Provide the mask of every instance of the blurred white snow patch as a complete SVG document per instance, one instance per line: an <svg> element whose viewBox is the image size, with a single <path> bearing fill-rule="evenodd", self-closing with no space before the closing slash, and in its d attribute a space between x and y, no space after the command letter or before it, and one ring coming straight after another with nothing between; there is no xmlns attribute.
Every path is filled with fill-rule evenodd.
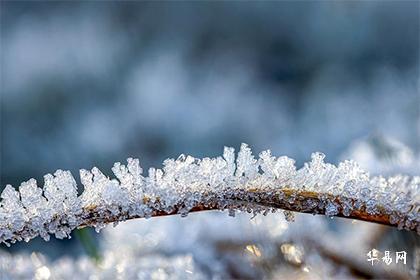
<svg viewBox="0 0 420 280"><path fill-rule="evenodd" d="M404 173L414 175L419 174L420 168L420 155L416 155L410 148L399 141L393 138L379 134L373 134L366 138L355 141L349 147L343 154L342 159L352 159L359 163L362 168L373 174L379 174L386 175L394 173Z"/></svg>
<svg viewBox="0 0 420 280"><path fill-rule="evenodd" d="M277 239L282 236L289 227L290 224L285 221L283 215L275 214L264 216L260 215L251 219L252 215L247 213L236 213L235 218L228 216L227 212L213 211L208 212L194 213L189 214L187 218L183 218L176 216L161 217L152 219L140 219L127 221L120 224L116 227L107 227L104 231L103 235L104 239L103 245L105 249L110 249L114 250L125 246L132 250L136 248L143 252L158 248L173 252L186 250L193 251L199 246L225 240L245 241L270 238Z"/></svg>
<svg viewBox="0 0 420 280"><path fill-rule="evenodd" d="M156 218L148 220L142 219L126 221L115 227L108 227L103 231L102 250L106 252L112 252L124 258L129 251L132 255L145 256L152 254L167 256L191 254L195 264L202 270L207 272L214 277L229 277L228 265L234 265L227 259L232 253L227 248L238 246L245 248L247 243L262 249L258 257L266 257L276 251L276 245L285 242L300 242L307 239L312 233L316 232L325 236L329 235L327 227L327 221L324 217L308 215L297 215L295 222L289 224L280 213L272 214L265 216L260 215L253 218L251 214L245 213L236 213L235 218L229 217L226 212L212 212L191 213L187 218L175 216ZM236 254L232 255L235 260L234 266L250 265L248 258L249 254ZM302 228L310 228L310 231L302 230ZM256 273L256 267L251 273Z"/></svg>
<svg viewBox="0 0 420 280"><path fill-rule="evenodd" d="M0 279L97 279L153 279L157 280L170 279L206 279L204 275L195 265L191 256L187 254L175 256L150 255L142 256L131 255L129 251L124 257L113 252L105 252L103 259L98 263L86 256L76 259L64 257L54 261L49 261L42 255L37 253L27 254L15 254L13 255L0 251Z"/></svg>

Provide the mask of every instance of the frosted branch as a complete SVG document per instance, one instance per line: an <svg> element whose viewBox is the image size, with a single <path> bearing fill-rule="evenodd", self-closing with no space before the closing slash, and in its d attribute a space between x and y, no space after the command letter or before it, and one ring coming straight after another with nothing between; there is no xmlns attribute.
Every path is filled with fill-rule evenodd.
<svg viewBox="0 0 420 280"><path fill-rule="evenodd" d="M108 223L123 221L128 219L177 214L185 217L189 212L208 210L228 210L231 216L238 210L264 214L277 209L299 212L343 217L396 226L401 229L414 230L420 233L419 196L420 177L411 177L399 175L386 179L382 177L371 177L353 161L345 161L336 166L324 162L324 155L320 153L312 153L312 160L297 170L293 159L284 156L275 158L268 150L260 153L259 158L255 159L246 143L242 145L236 159L233 148L225 148L223 157L198 159L182 155L177 159L168 159L164 161L162 169L149 168L148 177L142 175L143 171L138 160L129 158L126 166L116 162L112 169L117 179L110 179L95 167L91 171L80 170L80 178L85 190L79 197L77 193L77 184L70 172L59 170L54 173L45 175L43 188L38 187L34 178L22 183L17 191L8 184L1 195L0 210L0 242L8 244L23 240L27 241L39 235L47 241L52 233L58 238L69 237L72 230L79 227L94 226L99 230Z"/></svg>

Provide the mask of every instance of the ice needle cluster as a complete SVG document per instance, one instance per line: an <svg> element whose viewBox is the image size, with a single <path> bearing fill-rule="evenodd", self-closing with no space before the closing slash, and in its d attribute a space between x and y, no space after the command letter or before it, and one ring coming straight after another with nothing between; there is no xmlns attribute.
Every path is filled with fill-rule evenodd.
<svg viewBox="0 0 420 280"><path fill-rule="evenodd" d="M58 238L70 237L71 231L78 227L94 226L99 230L107 223L123 221L127 219L173 214L185 216L192 211L216 209L227 209L232 216L238 210L264 214L276 209L291 211L347 217L393 225L420 232L419 219L420 201L420 177L410 177L399 175L389 178L371 177L353 161L344 161L337 166L324 162L324 155L320 153L312 153L312 160L297 170L294 160L284 156L274 158L269 150L261 152L258 158L254 157L250 149L246 144L242 144L235 160L234 148L225 147L223 157L199 159L182 155L175 159L164 160L162 169L149 168L148 177L144 175L138 159L129 158L126 165L115 163L112 170L116 178L109 178L95 167L91 170L80 170L80 180L85 189L79 197L76 181L70 172L60 170L44 176L44 186L40 188L34 178L22 183L17 192L11 185L7 185L1 194L0 211L0 241L8 245L21 240L27 241L39 235L47 241L52 233Z"/></svg>

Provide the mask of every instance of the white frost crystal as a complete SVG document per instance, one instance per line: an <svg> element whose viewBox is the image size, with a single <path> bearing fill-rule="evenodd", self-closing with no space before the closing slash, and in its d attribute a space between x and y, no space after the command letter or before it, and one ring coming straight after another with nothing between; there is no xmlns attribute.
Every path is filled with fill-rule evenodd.
<svg viewBox="0 0 420 280"><path fill-rule="evenodd" d="M312 154L312 160L297 171L293 159L284 156L280 157L272 156L269 150L261 153L257 160L252 154L251 150L246 144L242 144L236 160L233 148L224 148L223 157L198 159L188 156L182 155L177 159L168 159L164 161L162 169L149 168L149 177L144 177L138 159L129 158L127 166L116 162L112 170L117 179L108 178L95 166L91 171L80 170L80 180L84 187L83 193L78 197L76 182L70 172L59 170L54 173L45 175L43 188L38 187L34 178L22 183L18 192L8 184L1 194L0 211L0 242L7 244L22 240L28 241L39 235L48 241L50 233L59 238L68 237L75 228L82 226L94 226L100 229L107 223L122 221L126 219L178 213L185 217L191 210L210 209L228 209L233 216L236 209L257 213L277 208L301 212L320 213L330 216L355 216L361 212L377 217L376 221L380 222L385 219L401 228L420 230L419 222L420 198L420 177L411 177L399 175L387 179L382 177L371 177L353 161L345 161L336 166L324 162L325 155L318 153Z"/></svg>

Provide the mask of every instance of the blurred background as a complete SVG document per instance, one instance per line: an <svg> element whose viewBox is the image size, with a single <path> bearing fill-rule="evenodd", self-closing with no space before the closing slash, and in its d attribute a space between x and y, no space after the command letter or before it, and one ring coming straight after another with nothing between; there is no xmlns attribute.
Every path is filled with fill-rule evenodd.
<svg viewBox="0 0 420 280"><path fill-rule="evenodd" d="M109 176L113 162L138 156L144 169L160 165L165 158L185 153L198 157L220 155L225 145L238 149L241 142L249 143L256 154L269 147L275 155L287 155L296 159L299 167L316 151L325 152L329 163L352 157L373 174L387 175L399 172L411 175L420 175L420 95L419 91L420 1L381 1L212 2L7 2L1 1L1 12L0 191L7 183L16 186L33 176L42 185L44 174L60 169L70 170L76 177L79 169L97 166ZM0 248L4 263L19 260L26 264L19 273L35 273L42 278L47 270L58 278L65 278L76 271L81 275L95 274L102 278L118 274L124 278L163 278L167 276L217 279L244 278L315 277L414 277L419 260L419 238L415 234L363 223L303 215L297 215L295 223L286 223L281 213L252 219L246 213L232 220L226 213L205 213L182 219L178 217L162 218L151 221L133 221L98 234L85 230L69 240L34 241ZM407 250L408 266L366 267L366 253L373 248L380 250ZM310 225L325 233L319 245L304 234ZM343 240L356 247L350 260L340 254L352 248L327 246L341 244ZM92 260L93 256L103 259L100 264ZM227 229L222 235L219 231L221 226Z"/></svg>

